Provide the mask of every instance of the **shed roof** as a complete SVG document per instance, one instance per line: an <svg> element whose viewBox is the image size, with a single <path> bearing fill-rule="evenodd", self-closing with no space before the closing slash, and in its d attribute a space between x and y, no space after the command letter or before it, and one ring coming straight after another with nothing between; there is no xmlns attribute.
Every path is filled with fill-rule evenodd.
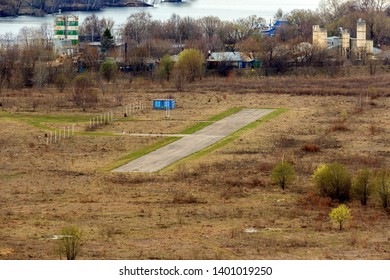
<svg viewBox="0 0 390 280"><path fill-rule="evenodd" d="M212 52L209 56L207 60L207 61L212 62L222 62L226 61L233 62L240 62L238 61L249 62L254 60L247 55L241 52Z"/></svg>

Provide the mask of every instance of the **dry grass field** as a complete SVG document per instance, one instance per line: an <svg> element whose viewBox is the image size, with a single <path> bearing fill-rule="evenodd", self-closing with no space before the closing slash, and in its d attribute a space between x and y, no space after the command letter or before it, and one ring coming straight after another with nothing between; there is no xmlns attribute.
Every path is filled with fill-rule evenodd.
<svg viewBox="0 0 390 280"><path fill-rule="evenodd" d="M311 177L316 167L322 163L341 162L353 175L361 168L368 168L373 171L390 167L390 74L333 79L308 77L236 78L207 78L187 86L184 92L178 93L170 85L139 79L118 81L114 84L105 86L103 95L99 88L99 102L84 112L73 107L70 90L60 94L54 89L7 91L0 118L0 220L0 259L60 259L57 241L52 239L64 227L75 224L82 232L82 244L79 259L390 259L390 216L381 206L375 194L365 208L356 199L348 203L353 217L342 232L329 221L328 213L338 203L318 196ZM106 171L123 157L162 141L163 137L134 137L127 133L176 133L234 107L257 108L287 108L286 112L255 127L241 132L233 141L202 154L192 156L158 173L148 174L113 174ZM291 161L298 175L294 183L283 191L271 182L270 171L280 159ZM47 146L45 133L75 124L75 136ZM165 111L150 110L152 99L174 97L178 105L167 120ZM114 112L116 121L88 133L89 119L110 110ZM127 118L123 117L125 104L134 104L140 101L150 106Z"/></svg>

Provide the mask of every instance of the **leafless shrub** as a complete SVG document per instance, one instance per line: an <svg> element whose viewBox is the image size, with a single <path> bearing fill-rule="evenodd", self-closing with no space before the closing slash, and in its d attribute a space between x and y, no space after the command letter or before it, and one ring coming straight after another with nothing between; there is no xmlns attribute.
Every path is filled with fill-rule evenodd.
<svg viewBox="0 0 390 280"><path fill-rule="evenodd" d="M236 238L240 237L242 233L242 229L237 227L235 227L231 229L230 234L230 238Z"/></svg>
<svg viewBox="0 0 390 280"><path fill-rule="evenodd" d="M294 138L283 135L278 139L276 141L276 145L281 148L289 148L293 147L297 145L297 140Z"/></svg>
<svg viewBox="0 0 390 280"><path fill-rule="evenodd" d="M172 203L177 204L190 204L201 203L205 203L202 201L192 193L180 192L178 192L174 194L172 201Z"/></svg>
<svg viewBox="0 0 390 280"><path fill-rule="evenodd" d="M377 135L381 133L382 132L382 128L375 124L371 124L369 128L370 134L374 136L375 135Z"/></svg>
<svg viewBox="0 0 390 280"><path fill-rule="evenodd" d="M101 233L104 237L109 238L115 235L120 235L124 234L124 233L123 229L118 228L113 226L114 225L106 225L101 231Z"/></svg>
<svg viewBox="0 0 390 280"><path fill-rule="evenodd" d="M335 122L329 129L330 132L344 132L349 131L349 129L345 123L344 121L339 120Z"/></svg>
<svg viewBox="0 0 390 280"><path fill-rule="evenodd" d="M85 109L93 104L97 103L98 99L97 92L92 89L92 81L90 77L86 74L81 74L74 79L73 98L73 100L76 106L81 108Z"/></svg>
<svg viewBox="0 0 390 280"><path fill-rule="evenodd" d="M191 173L187 167L186 165L180 165L177 169L175 173L175 179L178 180L184 180L190 177L191 177Z"/></svg>
<svg viewBox="0 0 390 280"><path fill-rule="evenodd" d="M97 199L89 195L87 195L80 198L80 203L96 203L97 201Z"/></svg>
<svg viewBox="0 0 390 280"><path fill-rule="evenodd" d="M315 153L320 151L320 147L315 144L305 144L301 149L302 151L310 153Z"/></svg>
<svg viewBox="0 0 390 280"><path fill-rule="evenodd" d="M310 210L320 210L327 209L331 206L332 202L332 199L328 197L323 197L316 194L312 192L308 192L306 195L299 200L299 205L302 205L305 209Z"/></svg>
<svg viewBox="0 0 390 280"><path fill-rule="evenodd" d="M55 86L59 91L61 93L63 92L66 86L69 82L69 80L64 73L59 73L55 76L54 80L54 84Z"/></svg>
<svg viewBox="0 0 390 280"><path fill-rule="evenodd" d="M345 165L352 166L360 168L362 167L371 168L378 168L382 167L383 163L382 159L378 157L367 156L355 154L352 154L348 155L335 155L334 160L340 163Z"/></svg>

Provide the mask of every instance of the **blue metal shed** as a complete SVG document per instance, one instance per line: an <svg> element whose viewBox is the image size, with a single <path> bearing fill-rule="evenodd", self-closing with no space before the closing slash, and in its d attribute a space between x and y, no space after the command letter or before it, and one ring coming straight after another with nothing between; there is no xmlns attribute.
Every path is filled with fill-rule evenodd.
<svg viewBox="0 0 390 280"><path fill-rule="evenodd" d="M156 110L164 110L168 109L172 110L172 109L176 108L176 103L174 99L156 99L154 100L153 101L153 109Z"/></svg>

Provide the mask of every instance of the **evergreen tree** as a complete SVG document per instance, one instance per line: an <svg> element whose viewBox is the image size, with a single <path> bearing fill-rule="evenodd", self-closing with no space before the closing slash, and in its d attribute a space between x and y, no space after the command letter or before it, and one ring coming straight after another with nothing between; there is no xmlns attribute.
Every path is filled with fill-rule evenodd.
<svg viewBox="0 0 390 280"><path fill-rule="evenodd" d="M101 42L100 40L102 51L109 51L114 48L115 43L114 42L114 38L111 33L111 31L107 28L106 28L101 38Z"/></svg>

